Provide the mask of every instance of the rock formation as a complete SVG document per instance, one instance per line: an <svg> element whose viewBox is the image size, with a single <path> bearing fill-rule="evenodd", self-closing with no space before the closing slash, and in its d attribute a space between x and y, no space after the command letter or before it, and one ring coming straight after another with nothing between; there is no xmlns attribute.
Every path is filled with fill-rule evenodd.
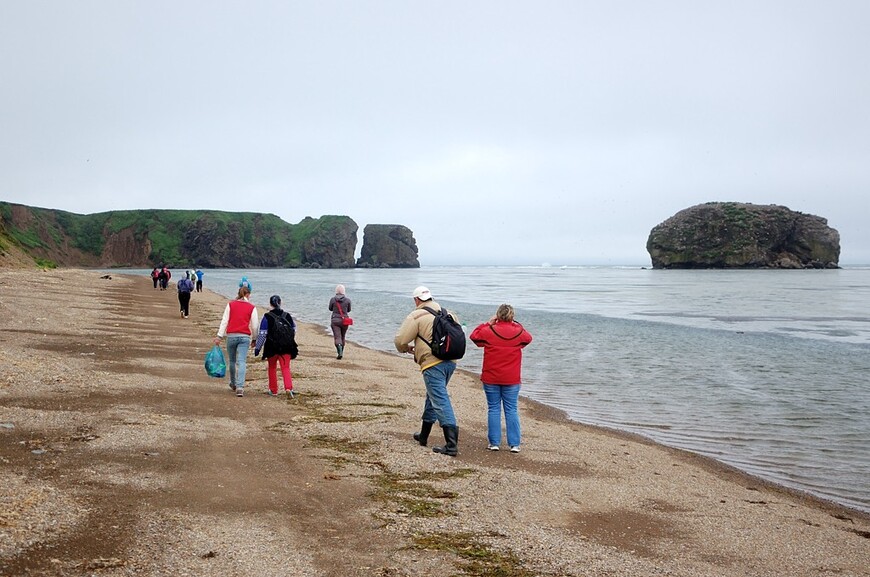
<svg viewBox="0 0 870 577"><path fill-rule="evenodd" d="M418 251L412 231L403 225L385 225L369 224L364 229L363 243L360 257L357 261L357 267L366 268L419 268Z"/></svg>
<svg viewBox="0 0 870 577"><path fill-rule="evenodd" d="M354 266L358 225L347 216L324 216L318 219L307 217L294 226L274 215L258 213L235 213L219 211L161 210L116 211L87 215L0 202L0 252L7 256L13 250L20 250L39 264L87 267L150 267L162 262L170 266L237 267L314 267L349 268Z"/></svg>
<svg viewBox="0 0 870 577"><path fill-rule="evenodd" d="M714 202L694 206L681 211L652 229L646 245L654 268L773 268L790 269L813 268L838 268L840 248L838 232L827 225L827 219L794 211L782 206L727 202Z"/></svg>

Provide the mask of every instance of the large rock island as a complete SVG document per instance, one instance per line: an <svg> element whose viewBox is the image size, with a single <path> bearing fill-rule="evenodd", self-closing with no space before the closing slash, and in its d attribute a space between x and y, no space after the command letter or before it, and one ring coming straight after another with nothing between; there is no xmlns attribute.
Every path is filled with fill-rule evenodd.
<svg viewBox="0 0 870 577"><path fill-rule="evenodd" d="M368 268L419 268L418 253L416 243L412 231L403 225L380 225L370 224L365 227L363 243L360 257L357 261L357 267Z"/></svg>
<svg viewBox="0 0 870 577"><path fill-rule="evenodd" d="M828 226L827 219L790 210L785 206L729 202L711 202L684 209L652 229L646 246L655 269L680 268L769 268L792 269L815 268L838 268L840 248L838 231Z"/></svg>

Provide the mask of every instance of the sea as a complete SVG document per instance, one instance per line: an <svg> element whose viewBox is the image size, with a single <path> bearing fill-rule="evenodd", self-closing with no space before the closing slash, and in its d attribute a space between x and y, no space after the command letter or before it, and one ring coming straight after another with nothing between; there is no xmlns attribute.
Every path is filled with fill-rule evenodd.
<svg viewBox="0 0 870 577"><path fill-rule="evenodd" d="M468 331L492 317L500 303L513 304L517 318L535 338L524 351L522 395L564 411L574 421L638 434L662 444L704 455L766 480L856 509L870 513L870 266L823 270L655 270L639 266L429 266L416 269L285 269L205 270L204 285L228 297L234 296L243 275L253 284L253 302L266 308L270 294L281 295L286 309L301 321L327 326L330 314L327 305L337 283L344 284L352 304L350 340L370 348L395 354L392 336L413 305L411 293L418 284L428 286L438 302L455 312ZM479 372L482 352L470 343L460 367Z"/></svg>

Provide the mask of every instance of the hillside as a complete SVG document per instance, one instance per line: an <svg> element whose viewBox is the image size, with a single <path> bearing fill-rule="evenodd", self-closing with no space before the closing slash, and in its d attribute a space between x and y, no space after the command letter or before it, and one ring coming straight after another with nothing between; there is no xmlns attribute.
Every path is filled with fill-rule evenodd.
<svg viewBox="0 0 870 577"><path fill-rule="evenodd" d="M307 217L297 224L290 224L271 214L236 212L180 210L148 210L114 211L86 215L9 203L0 202L0 256L5 262L20 263L30 257L40 266L115 267L150 267L163 262L170 267L187 266L247 268L252 267L306 267L349 268L354 266L358 226L351 218L344 216Z"/></svg>

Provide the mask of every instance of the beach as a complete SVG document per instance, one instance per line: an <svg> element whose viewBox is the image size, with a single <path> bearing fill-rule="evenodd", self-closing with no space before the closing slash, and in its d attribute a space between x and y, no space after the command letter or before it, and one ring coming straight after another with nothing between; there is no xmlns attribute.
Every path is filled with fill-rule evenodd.
<svg viewBox="0 0 870 577"><path fill-rule="evenodd" d="M332 340L319 325L302 324L298 332L300 355L292 364L296 397L267 397L265 362L249 357L246 397L235 398L224 379L209 379L202 366L227 300L208 291L192 295L190 319L181 319L173 282L168 292L153 290L150 278L90 271L5 269L0 285L0 310L3 320L0 386L0 575L379 575L767 576L870 575L870 516L764 482L713 461L629 435L574 423L554 409L526 400L522 402L523 452L486 451L486 401L475 374L458 371L449 385L460 428L458 457L445 457L413 442L425 396L420 372L409 356L386 354L349 343L343 360L336 360ZM442 441L434 431L429 446Z"/></svg>

